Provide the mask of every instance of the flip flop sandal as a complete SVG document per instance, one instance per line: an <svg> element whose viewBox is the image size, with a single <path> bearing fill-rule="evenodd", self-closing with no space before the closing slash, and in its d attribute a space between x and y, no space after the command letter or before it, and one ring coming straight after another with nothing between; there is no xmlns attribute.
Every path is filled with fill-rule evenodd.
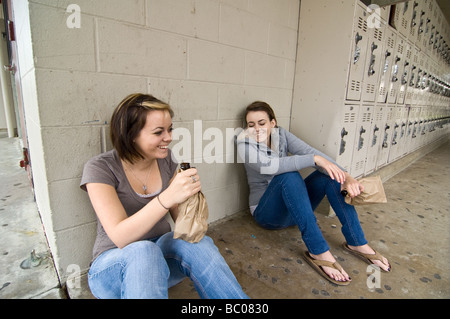
<svg viewBox="0 0 450 319"><path fill-rule="evenodd" d="M348 245L345 241L342 246L346 250L350 253L364 261L370 265L374 265L377 266L371 261L374 260L378 260L382 262L384 264L383 260L383 256L374 249L372 248L374 250L375 254L367 254L361 253L352 249L348 247ZM390 264L388 264L389 268L388 267L389 270L387 271L379 267L383 272L389 272L393 269L392 268Z"/></svg>
<svg viewBox="0 0 450 319"><path fill-rule="evenodd" d="M310 253L307 251L304 252L304 257L307 263L311 265L313 269L326 279L331 282L337 285L346 286L350 284L350 280L348 281L338 281L330 277L321 267L324 266L334 268L338 270L339 272L343 273L343 269L339 263L337 262L331 262L322 260L318 260L311 257Z"/></svg>

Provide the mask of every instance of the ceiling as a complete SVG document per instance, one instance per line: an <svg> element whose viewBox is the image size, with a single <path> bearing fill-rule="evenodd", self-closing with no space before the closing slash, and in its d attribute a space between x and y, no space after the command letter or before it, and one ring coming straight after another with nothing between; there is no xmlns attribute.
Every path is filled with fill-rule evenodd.
<svg viewBox="0 0 450 319"><path fill-rule="evenodd" d="M437 0L437 2L447 20L447 21L450 25L450 1L446 0Z"/></svg>

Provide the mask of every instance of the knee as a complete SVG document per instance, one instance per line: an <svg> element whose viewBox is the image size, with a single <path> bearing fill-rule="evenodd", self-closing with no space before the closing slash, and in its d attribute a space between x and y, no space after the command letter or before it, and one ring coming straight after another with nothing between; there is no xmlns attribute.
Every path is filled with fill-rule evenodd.
<svg viewBox="0 0 450 319"><path fill-rule="evenodd" d="M299 172L288 172L276 176L272 179L275 180L280 180L284 182L290 182L304 184L303 178L302 177Z"/></svg>
<svg viewBox="0 0 450 319"><path fill-rule="evenodd" d="M152 263L158 260L164 260L164 257L160 248L154 243L150 241L145 240L141 241L135 242L128 245L122 249L126 258L127 263L131 263L136 262L142 264Z"/></svg>

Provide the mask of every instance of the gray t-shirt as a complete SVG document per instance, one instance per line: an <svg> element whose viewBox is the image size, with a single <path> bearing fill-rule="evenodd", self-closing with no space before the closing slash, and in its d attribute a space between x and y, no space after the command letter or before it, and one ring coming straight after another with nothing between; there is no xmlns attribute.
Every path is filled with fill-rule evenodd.
<svg viewBox="0 0 450 319"><path fill-rule="evenodd" d="M177 167L177 163L172 160L171 152L169 149L169 154L166 158L157 160L161 175L162 183L162 188L160 192L153 194L154 196L144 198L138 195L133 189L129 183L125 173L120 159L116 150L112 150L94 157L85 164L80 186L83 190L87 191L86 184L91 183L101 183L113 186L116 190L119 198L128 216L132 215L141 209L161 192L165 190L169 185L169 181L173 176ZM97 218L97 235L93 250L93 257L92 261L105 251L117 247L109 238L99 220ZM151 239L171 231L170 225L167 220L163 217L142 239Z"/></svg>

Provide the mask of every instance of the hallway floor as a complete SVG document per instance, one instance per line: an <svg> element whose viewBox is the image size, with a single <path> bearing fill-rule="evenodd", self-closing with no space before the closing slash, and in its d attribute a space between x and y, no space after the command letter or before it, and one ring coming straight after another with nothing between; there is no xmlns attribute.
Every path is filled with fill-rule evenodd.
<svg viewBox="0 0 450 319"><path fill-rule="evenodd" d="M264 230L256 224L249 213L240 213L210 227L208 235L212 237L247 294L252 298L272 298L276 299L317 298L329 299L348 298L352 299L405 298L450 298L450 142L423 157L398 174L387 181L384 185L389 203L357 207L360 220L370 245L388 258L392 266L392 273L376 273L364 262L345 251L341 246L344 240L337 217L328 217L328 205L321 205L316 211L318 222L334 256L352 278L351 284L345 287L334 285L317 274L303 259L302 254L306 249L297 227L276 231ZM185 280L170 291L172 298L198 298L194 288L190 280Z"/></svg>
<svg viewBox="0 0 450 319"><path fill-rule="evenodd" d="M352 299L405 298L450 299L450 175L450 141L418 160L384 184L389 203L357 207L359 217L370 245L389 259L393 269L391 273L376 273L360 260L342 249L341 245L344 240L337 217L328 217L328 205L322 204L316 211L318 222L336 258L352 278L352 283L345 287L331 284L314 271L305 261L302 256L305 246L296 227L275 231L264 230L255 223L248 212L239 213L211 225L208 234L213 239L247 294L252 298L297 299L331 299L348 298ZM37 210L25 171L19 168L20 152L18 139L0 138L0 235L2 239L0 246L0 299L19 298L66 298L65 290L61 289L48 250ZM169 290L170 298L196 299L198 296L190 280L186 280ZM71 299L93 298L87 286L86 277L83 275L81 289L69 289L68 294ZM26 268L30 253L34 249L40 258L39 265Z"/></svg>

